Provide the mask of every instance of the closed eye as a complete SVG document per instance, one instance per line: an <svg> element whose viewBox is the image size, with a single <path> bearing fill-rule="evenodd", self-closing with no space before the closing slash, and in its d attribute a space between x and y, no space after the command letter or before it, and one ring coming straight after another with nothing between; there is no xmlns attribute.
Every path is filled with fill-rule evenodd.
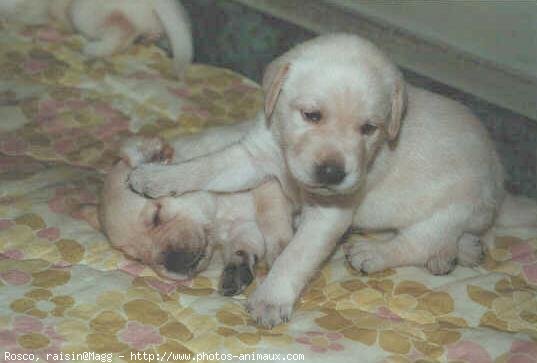
<svg viewBox="0 0 537 363"><path fill-rule="evenodd" d="M372 135L378 128L377 126L370 123L365 123L360 127L360 131L362 135Z"/></svg>
<svg viewBox="0 0 537 363"><path fill-rule="evenodd" d="M161 205L159 204L156 205L155 211L152 217L152 225L156 227L162 224L162 220L160 214L161 209Z"/></svg>
<svg viewBox="0 0 537 363"><path fill-rule="evenodd" d="M306 111L302 110L301 113L304 120L311 123L316 123L320 122L322 118L322 114L320 110Z"/></svg>

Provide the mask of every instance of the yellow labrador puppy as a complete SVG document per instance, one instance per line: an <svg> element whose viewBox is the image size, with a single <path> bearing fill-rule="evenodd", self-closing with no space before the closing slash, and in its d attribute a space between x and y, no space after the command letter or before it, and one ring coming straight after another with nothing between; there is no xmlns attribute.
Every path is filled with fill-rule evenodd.
<svg viewBox="0 0 537 363"><path fill-rule="evenodd" d="M188 278L205 269L211 260L215 249L221 249L224 267L220 283L220 292L224 295L234 295L243 291L252 281L255 275L254 268L259 259L266 259L269 266L293 236L290 204L282 193L277 181L269 181L253 191L221 195L205 192L195 192L175 198L166 197L155 200L145 198L131 191L126 181L132 167L151 161L166 161L174 158L174 151L169 145L165 145L158 139L132 138L121 148L121 159L106 176L99 208L98 218L91 221L94 226L106 233L112 245L131 257L151 266L157 273L172 279ZM86 216L93 216L86 209Z"/></svg>
<svg viewBox="0 0 537 363"><path fill-rule="evenodd" d="M82 52L91 57L105 57L125 49L137 38L143 36L152 38L157 37L165 33L169 39L174 59L174 67L180 75L191 62L193 50L189 22L185 11L177 0L0 0L0 20L15 21L33 25L45 24L52 18L60 21L65 25L73 28L91 40L84 48Z"/></svg>
<svg viewBox="0 0 537 363"><path fill-rule="evenodd" d="M537 223L537 209L534 202L516 200L510 196L504 199L503 172L492 142L477 118L465 107L449 99L406 83L396 66L373 44L355 35L333 34L318 37L295 47L270 64L264 76L265 106L264 112L240 141L220 152L182 163L164 166L151 164L143 165L130 174L130 184L134 190L152 197L198 190L234 192L258 185L269 177L276 177L301 213L300 224L291 242L276 260L267 277L249 299L249 310L262 325L272 326L288 319L298 295L348 228L393 232L393 238L384 242L363 241L352 246L348 258L352 266L367 273L404 265L425 266L432 274L445 274L452 270L456 261L465 266L477 265L482 255L481 238L496 222Z"/></svg>

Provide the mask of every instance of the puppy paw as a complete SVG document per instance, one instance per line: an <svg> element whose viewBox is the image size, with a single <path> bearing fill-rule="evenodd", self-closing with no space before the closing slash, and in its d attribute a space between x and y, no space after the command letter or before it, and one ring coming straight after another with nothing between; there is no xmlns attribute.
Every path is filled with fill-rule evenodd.
<svg viewBox="0 0 537 363"><path fill-rule="evenodd" d="M238 264L234 263L229 263L224 269L220 281L220 285L219 289L220 293L224 296L231 296L239 294L247 287L251 284L254 279L254 275L248 263L242 263Z"/></svg>
<svg viewBox="0 0 537 363"><path fill-rule="evenodd" d="M133 168L143 163L154 161L160 161L156 159L159 158L162 153L163 147L163 143L161 139L157 138L131 137L124 141L120 149L120 157L128 163Z"/></svg>
<svg viewBox="0 0 537 363"><path fill-rule="evenodd" d="M484 257L484 252L482 244L480 239L478 236L466 233L461 236L458 242L458 263L463 266L470 267L475 267L481 262Z"/></svg>
<svg viewBox="0 0 537 363"><path fill-rule="evenodd" d="M346 256L347 260L353 268L364 273L372 273L384 270L389 267L387 264L379 247L380 242L359 241L346 249Z"/></svg>
<svg viewBox="0 0 537 363"><path fill-rule="evenodd" d="M135 169L130 173L128 182L131 189L137 193L151 198L155 198L172 194L173 190L172 185L173 182L168 181L167 166L156 164L144 164Z"/></svg>
<svg viewBox="0 0 537 363"><path fill-rule="evenodd" d="M428 259L425 266L430 273L434 275L444 275L448 274L453 271L457 264L457 258L454 256L445 257L447 256L433 256Z"/></svg>
<svg viewBox="0 0 537 363"><path fill-rule="evenodd" d="M292 314L294 304L296 297L289 288L279 287L275 289L269 288L267 284L263 283L257 288L247 302L246 308L258 325L271 329L277 325L288 322Z"/></svg>

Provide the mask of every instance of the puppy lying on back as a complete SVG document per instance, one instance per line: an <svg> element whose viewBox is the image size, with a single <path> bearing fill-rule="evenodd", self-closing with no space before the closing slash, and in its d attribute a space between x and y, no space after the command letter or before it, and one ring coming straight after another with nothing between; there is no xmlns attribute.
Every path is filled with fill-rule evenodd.
<svg viewBox="0 0 537 363"><path fill-rule="evenodd" d="M140 37L155 38L165 33L169 39L174 59L174 67L180 76L192 60L192 41L188 19L184 9L177 0L0 0L0 20L19 22L30 25L37 25L46 24L52 18L79 32L92 41L84 47L83 52L90 57L105 57L123 50L132 44L134 40Z"/></svg>
<svg viewBox="0 0 537 363"><path fill-rule="evenodd" d="M156 272L168 278L177 279L189 278L207 268L215 250L220 247L225 267L220 282L220 292L224 295L234 295L243 291L254 279L254 267L259 259L265 258L269 266L292 237L291 213L289 204L283 195L277 181L269 181L253 191L222 195L206 192L196 192L177 197L166 197L154 200L140 196L129 189L127 178L133 167L151 161L166 161L174 158L174 150L157 139L146 139L132 138L121 149L121 159L106 176L99 209L98 220L93 221L94 226L103 230L113 245L129 256L153 267Z"/></svg>

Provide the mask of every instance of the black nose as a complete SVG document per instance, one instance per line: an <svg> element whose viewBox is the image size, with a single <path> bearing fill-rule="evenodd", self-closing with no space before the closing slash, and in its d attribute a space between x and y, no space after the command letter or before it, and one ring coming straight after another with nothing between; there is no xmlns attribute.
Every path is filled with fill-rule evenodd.
<svg viewBox="0 0 537 363"><path fill-rule="evenodd" d="M325 185L336 185L342 182L346 175L345 171L343 166L336 162L330 161L331 162L326 162L322 164L317 165L316 170L316 177L318 182Z"/></svg>
<svg viewBox="0 0 537 363"><path fill-rule="evenodd" d="M170 251L166 253L164 262L164 266L167 270L181 274L185 274L189 275L196 267L200 261L203 256L203 254L198 251L179 250L177 251Z"/></svg>

